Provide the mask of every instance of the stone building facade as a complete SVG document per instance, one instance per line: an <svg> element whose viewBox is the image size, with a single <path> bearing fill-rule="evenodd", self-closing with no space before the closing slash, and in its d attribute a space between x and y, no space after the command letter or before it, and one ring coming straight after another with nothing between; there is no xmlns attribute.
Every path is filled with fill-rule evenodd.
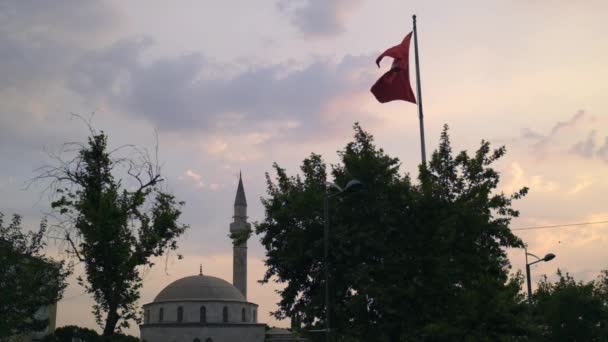
<svg viewBox="0 0 608 342"><path fill-rule="evenodd" d="M222 279L201 274L182 278L170 284L158 294L152 303L144 305L144 324L140 326L142 340L149 342L212 342L231 341L262 342L265 338L265 325L257 323L257 304L247 302L243 295L234 286Z"/></svg>

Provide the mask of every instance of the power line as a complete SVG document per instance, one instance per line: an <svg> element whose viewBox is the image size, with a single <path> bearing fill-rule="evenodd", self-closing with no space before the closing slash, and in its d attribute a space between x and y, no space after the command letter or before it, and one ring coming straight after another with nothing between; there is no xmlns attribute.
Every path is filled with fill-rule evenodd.
<svg viewBox="0 0 608 342"><path fill-rule="evenodd" d="M559 228L576 226L580 226L597 224L608 223L608 219L604 221L584 222L580 223L564 224L557 225L539 226L526 227L520 228L515 228L511 230L513 231L527 230L548 229Z"/></svg>

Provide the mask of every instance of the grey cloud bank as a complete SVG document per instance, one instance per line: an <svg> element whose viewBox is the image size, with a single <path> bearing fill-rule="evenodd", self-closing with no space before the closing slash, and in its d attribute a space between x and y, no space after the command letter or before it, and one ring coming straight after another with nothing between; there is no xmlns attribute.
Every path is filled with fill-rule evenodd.
<svg viewBox="0 0 608 342"><path fill-rule="evenodd" d="M257 128L259 124L275 121L294 121L300 123L298 127L310 133L311 129L318 129L314 123L320 121L323 107L335 97L365 91L371 79L362 69L369 66L370 56L345 56L338 64L328 60L315 62L295 71L286 64L252 66L231 76L231 70L226 70L224 78L209 78L202 76L211 73L222 74L220 66L208 60L202 54L191 54L173 58L159 59L147 64L142 62L140 56L150 42L146 40L120 41L107 49L88 53L75 65L68 83L72 90L84 96L103 97L109 105L122 112L147 118L162 130L240 131ZM357 73L364 77L351 77Z"/></svg>
<svg viewBox="0 0 608 342"><path fill-rule="evenodd" d="M83 48L103 42L107 34L118 21L118 17L111 7L102 2L83 2L66 0L52 1L24 1L14 0L3 2L0 6L0 70L1 79L0 90L12 87L21 87L27 85L45 86L45 81L55 81L61 79L67 66L76 58Z"/></svg>
<svg viewBox="0 0 608 342"><path fill-rule="evenodd" d="M13 1L0 6L1 17L10 19L2 22L0 32L0 72L4 80L0 86L0 97L22 96L36 99L42 111L65 108L63 115L84 108L88 112L111 109L127 117L144 118L162 131L205 132L239 134L255 133L268 127L282 127L283 131L297 127L296 131L282 137L301 138L312 135L319 139L332 132L332 122L323 122L324 107L335 98L365 91L374 77L366 70L373 70L370 55L346 56L337 62L328 58L318 59L307 65L294 66L290 63L258 65L223 65L206 58L204 51L172 57L162 57L144 62L143 54L156 43L149 37L122 37L118 34L112 34L114 26L120 26L121 15L105 2L83 3L63 0L54 4ZM338 1L324 5L320 2L309 3L302 11L312 10L311 17L322 16L337 18L342 4ZM4 106L0 110L3 117L18 116L26 121L36 115L27 109ZM3 125L2 131L13 125ZM359 117L363 113L349 113Z"/></svg>

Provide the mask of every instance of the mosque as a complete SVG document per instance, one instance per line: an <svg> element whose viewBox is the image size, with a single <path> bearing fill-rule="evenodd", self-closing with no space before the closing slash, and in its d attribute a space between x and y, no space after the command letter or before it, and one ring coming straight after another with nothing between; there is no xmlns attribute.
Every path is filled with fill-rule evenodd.
<svg viewBox="0 0 608 342"><path fill-rule="evenodd" d="M247 300L247 240L233 244L233 283L203 273L201 268L199 274L178 279L161 290L152 302L144 305L144 323L140 326L141 340L148 342L222 342L307 341L293 336L289 330L275 328L267 330L265 324L258 322L258 305ZM239 180L235 201L233 221L230 225L230 232L236 234L248 231L251 226L247 221L247 203L241 176Z"/></svg>

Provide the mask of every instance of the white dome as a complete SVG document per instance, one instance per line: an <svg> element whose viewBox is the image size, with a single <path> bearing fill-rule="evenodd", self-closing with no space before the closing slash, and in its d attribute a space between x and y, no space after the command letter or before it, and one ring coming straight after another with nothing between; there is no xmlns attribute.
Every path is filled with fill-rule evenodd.
<svg viewBox="0 0 608 342"><path fill-rule="evenodd" d="M163 302L186 301L196 300L209 301L233 301L246 302L245 298L240 291L228 282L222 279L215 277L203 275L197 275L182 278L175 281L164 288L156 297L153 302Z"/></svg>

